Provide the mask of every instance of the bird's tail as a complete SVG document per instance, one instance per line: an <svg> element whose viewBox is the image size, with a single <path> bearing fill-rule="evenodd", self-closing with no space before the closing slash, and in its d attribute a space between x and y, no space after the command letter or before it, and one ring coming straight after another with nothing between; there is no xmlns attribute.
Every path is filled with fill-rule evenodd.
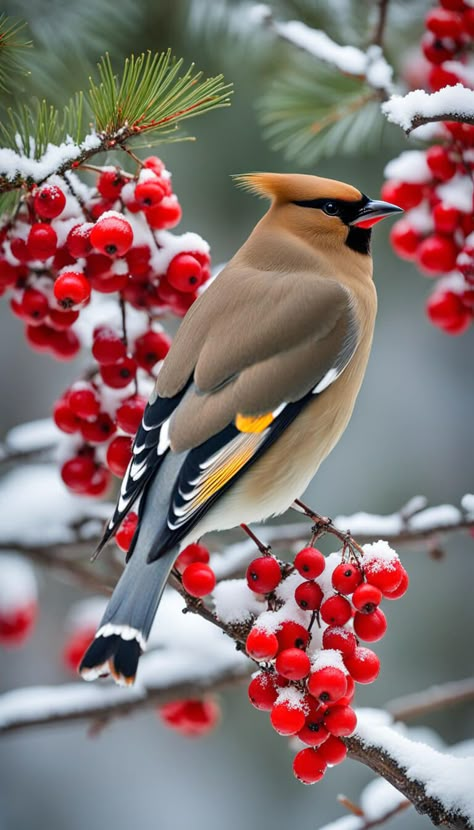
<svg viewBox="0 0 474 830"><path fill-rule="evenodd" d="M170 463L165 462L149 486L145 502L142 506L136 539L133 546L133 552L110 599L94 639L81 661L79 672L85 680L92 680L110 673L118 684L130 686L134 681L139 659L144 650L168 577L178 553L177 547L168 551L151 563L147 563L148 555L159 546L160 531L166 519L170 489L175 477L175 470L179 465L179 457L171 454Z"/></svg>

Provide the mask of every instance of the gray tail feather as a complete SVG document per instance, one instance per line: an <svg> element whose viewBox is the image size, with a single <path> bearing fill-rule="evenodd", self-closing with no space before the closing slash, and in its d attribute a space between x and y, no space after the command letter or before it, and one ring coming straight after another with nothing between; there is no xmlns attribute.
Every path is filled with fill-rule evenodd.
<svg viewBox="0 0 474 830"><path fill-rule="evenodd" d="M169 495L183 459L180 455L170 453L150 485L146 497L146 502L141 511L141 519L133 553L125 568L106 608L95 638L82 659L79 670L85 680L91 680L110 673L118 683L128 685L133 683L139 659L145 647L168 577L178 553L178 547L170 550L153 562L147 563L148 555L155 547L168 511Z"/></svg>

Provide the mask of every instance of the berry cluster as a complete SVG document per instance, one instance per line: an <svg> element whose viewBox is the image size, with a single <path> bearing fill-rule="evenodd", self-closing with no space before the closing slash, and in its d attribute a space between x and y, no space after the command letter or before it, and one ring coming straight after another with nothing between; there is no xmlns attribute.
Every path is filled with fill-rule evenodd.
<svg viewBox="0 0 474 830"><path fill-rule="evenodd" d="M414 261L425 276L436 279L442 276L427 303L426 311L431 323L453 336L467 331L474 316L474 255L473 176L474 126L456 122L443 122L429 127L431 137L438 142L424 151L409 152L390 162L385 172L388 179L382 190L382 198L399 205L408 213L393 226L390 237L393 248L400 258ZM425 18L426 32L422 40L422 50L427 62L425 82L430 92L458 84L473 88L472 69L467 65L474 41L474 9L462 0L440 0L440 6L431 10Z"/></svg>
<svg viewBox="0 0 474 830"><path fill-rule="evenodd" d="M81 380L71 385L54 405L54 419L58 428L72 437L64 452L61 473L64 483L76 493L99 497L108 490L112 474L122 477L129 462L133 437L138 427L157 371L171 344L157 321L169 312L182 317L196 298L200 288L210 277L209 245L194 232L178 236L169 232L181 219L181 206L172 190L170 174L159 159L152 156L141 163L135 176L117 167L98 168L95 186L88 187L73 173L63 179L55 176L24 194L13 217L5 223L0 233L0 294L11 288L11 309L25 324L27 342L37 351L47 352L59 359L73 359L83 347L91 350L93 361Z"/></svg>
<svg viewBox="0 0 474 830"><path fill-rule="evenodd" d="M283 566L271 555L265 555L251 562L247 571L247 583L251 591L265 596L264 610L255 620L246 640L247 654L263 666L253 677L248 690L250 700L255 708L269 712L273 728L282 736L296 736L305 747L296 754L293 766L295 776L304 783L310 784L322 779L327 766L342 762L347 752L342 738L352 735L356 726L356 715L351 706L356 683L371 683L377 678L380 666L378 656L370 649L360 645L360 641L373 643L383 637L387 627L386 617L380 607L382 599L396 599L404 594L408 586L408 577L396 553L384 542L365 546L363 560L332 554L326 558L315 547L307 547L296 554L293 567Z"/></svg>

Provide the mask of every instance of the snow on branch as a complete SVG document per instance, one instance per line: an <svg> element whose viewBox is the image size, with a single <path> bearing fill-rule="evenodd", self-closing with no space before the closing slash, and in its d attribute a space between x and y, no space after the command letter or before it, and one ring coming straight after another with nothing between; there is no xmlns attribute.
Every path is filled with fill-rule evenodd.
<svg viewBox="0 0 474 830"><path fill-rule="evenodd" d="M412 802L418 812L429 817L435 825L442 825L453 830L467 830L474 826L474 791L472 784L474 777L474 757L461 757L445 752L441 752L425 743L413 740L399 728L394 728L389 715L380 711L360 709L358 713L358 727L354 737L344 739L348 750L349 756L365 764L381 776Z"/></svg>
<svg viewBox="0 0 474 830"><path fill-rule="evenodd" d="M464 703L472 703L474 699L474 676L461 680L447 682L443 684L438 684L419 692L403 696L392 700L386 704L387 710L398 720L406 720L435 711Z"/></svg>
<svg viewBox="0 0 474 830"><path fill-rule="evenodd" d="M469 89L459 83L454 86L448 86L431 94L419 89L410 92L404 96L392 95L389 100L383 103L381 108L388 121L401 127L407 134L418 127L435 121L457 121L474 125L474 90Z"/></svg>
<svg viewBox="0 0 474 830"><path fill-rule="evenodd" d="M131 688L118 688L109 681L104 681L104 685L91 686L83 682L47 687L32 687L11 691L0 696L0 734L24 728L76 720L108 721L117 716L127 715L139 709L162 704L170 700L198 697L208 690L213 690L247 679L254 666L236 647L232 640L222 636L222 632L201 618L183 614L183 601L177 592L166 590L149 639L150 652L141 658L136 684Z"/></svg>
<svg viewBox="0 0 474 830"><path fill-rule="evenodd" d="M380 46L374 43L365 51L350 45L341 45L332 40L324 31L314 29L297 20L282 22L274 19L270 6L263 4L257 4L249 9L249 18L254 25L264 25L280 38L315 58L335 68L345 74L365 79L369 86L385 95L389 95L392 90L392 82L393 70L384 57Z"/></svg>
<svg viewBox="0 0 474 830"><path fill-rule="evenodd" d="M57 446L60 439L61 433L50 418L45 418L16 426L7 433L4 442L0 444L0 465L24 463L48 457Z"/></svg>
<svg viewBox="0 0 474 830"><path fill-rule="evenodd" d="M352 813L325 825L318 830L369 830L382 825L411 806L411 802L383 778L375 778L362 791L360 795L360 804L356 805L344 796L339 796L338 801Z"/></svg>

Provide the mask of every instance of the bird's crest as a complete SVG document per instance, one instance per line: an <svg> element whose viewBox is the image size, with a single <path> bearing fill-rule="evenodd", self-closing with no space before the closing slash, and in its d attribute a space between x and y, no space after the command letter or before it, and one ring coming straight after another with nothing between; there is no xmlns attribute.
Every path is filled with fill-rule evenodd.
<svg viewBox="0 0 474 830"><path fill-rule="evenodd" d="M309 200L319 198L330 198L356 201L361 198L361 193L356 188L341 182L313 175L255 172L256 173L241 174L233 177L238 186L261 197L277 201L283 203L298 200Z"/></svg>

